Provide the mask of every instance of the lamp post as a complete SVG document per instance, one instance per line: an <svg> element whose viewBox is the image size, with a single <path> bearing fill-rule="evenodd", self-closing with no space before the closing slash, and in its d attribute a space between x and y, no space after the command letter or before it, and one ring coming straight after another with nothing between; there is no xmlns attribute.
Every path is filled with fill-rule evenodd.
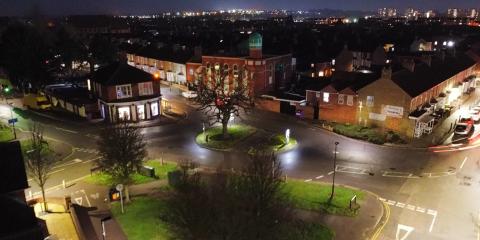
<svg viewBox="0 0 480 240"><path fill-rule="evenodd" d="M334 193L335 182L336 168L336 159L337 151L337 147L339 143L340 142L335 142L334 158L333 165L333 173L332 186L331 195L329 199L329 203L330 205L333 199Z"/></svg>
<svg viewBox="0 0 480 240"><path fill-rule="evenodd" d="M106 234L105 223L103 222L110 220L111 218L111 216L106 216L108 217L105 217L101 219L102 233L102 239L105 240L106 238Z"/></svg>

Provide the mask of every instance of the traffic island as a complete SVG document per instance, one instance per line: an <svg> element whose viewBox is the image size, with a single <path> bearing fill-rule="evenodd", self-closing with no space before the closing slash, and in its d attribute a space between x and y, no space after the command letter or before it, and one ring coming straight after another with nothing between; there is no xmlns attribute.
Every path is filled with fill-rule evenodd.
<svg viewBox="0 0 480 240"><path fill-rule="evenodd" d="M217 126L207 129L196 136L195 140L198 145L205 148L213 150L222 151L229 151L237 144L242 141L256 132L256 129L250 126L238 124L228 126L228 138L224 138L222 132L222 126Z"/></svg>
<svg viewBox="0 0 480 240"><path fill-rule="evenodd" d="M270 137L264 142L258 145L253 146L249 149L248 153L250 154L254 154L256 152L268 152L279 153L288 151L294 149L297 145L297 140L291 137L287 140L285 135L277 134L279 135L274 135Z"/></svg>

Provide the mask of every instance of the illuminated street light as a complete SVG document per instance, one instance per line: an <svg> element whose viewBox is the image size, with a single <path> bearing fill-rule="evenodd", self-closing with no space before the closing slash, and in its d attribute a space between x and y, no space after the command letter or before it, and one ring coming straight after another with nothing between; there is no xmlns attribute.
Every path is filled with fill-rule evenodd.
<svg viewBox="0 0 480 240"><path fill-rule="evenodd" d="M330 205L332 201L334 196L335 179L336 171L336 157L338 152L337 151L337 147L339 143L340 142L335 142L334 145L335 143L334 159L333 164L334 162L333 169L333 173L332 186L331 195L329 199L329 203Z"/></svg>
<svg viewBox="0 0 480 240"><path fill-rule="evenodd" d="M287 129L285 132L286 144L289 144L290 136L290 129Z"/></svg>

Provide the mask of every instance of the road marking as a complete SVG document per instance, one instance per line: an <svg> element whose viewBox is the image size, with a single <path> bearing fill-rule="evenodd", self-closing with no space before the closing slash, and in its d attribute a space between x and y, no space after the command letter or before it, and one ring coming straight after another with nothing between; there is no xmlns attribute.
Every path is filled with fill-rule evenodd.
<svg viewBox="0 0 480 240"><path fill-rule="evenodd" d="M85 190L82 189L81 192L83 192L83 194L84 194L87 201L89 207L91 207L91 205L88 197L85 191Z"/></svg>
<svg viewBox="0 0 480 240"><path fill-rule="evenodd" d="M52 175L52 174L60 172L66 170L64 168L54 171L48 173L47 175ZM31 178L27 180L29 182L34 180L35 179Z"/></svg>
<svg viewBox="0 0 480 240"><path fill-rule="evenodd" d="M334 171L331 171L327 174L330 175L334 173Z"/></svg>
<svg viewBox="0 0 480 240"><path fill-rule="evenodd" d="M305 182L309 182L313 180L312 179L309 179L305 180Z"/></svg>
<svg viewBox="0 0 480 240"><path fill-rule="evenodd" d="M82 202L83 198L82 197L78 197L74 199L75 201L78 205L82 205L83 200Z"/></svg>
<svg viewBox="0 0 480 240"><path fill-rule="evenodd" d="M394 206L392 205L395 205L396 201L389 200L388 199L387 204Z"/></svg>
<svg viewBox="0 0 480 240"><path fill-rule="evenodd" d="M381 197L377 198L381 201L385 202L387 200L384 198L379 198Z"/></svg>
<svg viewBox="0 0 480 240"><path fill-rule="evenodd" d="M51 192L51 191L63 189L63 183L46 189L45 188L45 193ZM80 181L90 176L90 174L89 174L82 177L77 178L67 182L65 183L68 185L78 181ZM28 200L32 199L34 195L41 195L41 193L42 192L38 191L34 193L33 193L31 197L30 196L26 199Z"/></svg>
<svg viewBox="0 0 480 240"><path fill-rule="evenodd" d="M369 173L367 169L358 168L354 167L351 167L338 165L336 167L336 171L339 172L355 174L364 175L368 175Z"/></svg>
<svg viewBox="0 0 480 240"><path fill-rule="evenodd" d="M324 175L321 175L314 178L319 179L320 179L324 177Z"/></svg>
<svg viewBox="0 0 480 240"><path fill-rule="evenodd" d="M388 177L405 178L419 178L418 176L414 176L414 174L412 173L404 172L400 172L386 171L381 175L384 177Z"/></svg>
<svg viewBox="0 0 480 240"><path fill-rule="evenodd" d="M459 169L462 169L464 165L468 158L469 157L465 157L462 163L461 164Z"/></svg>
<svg viewBox="0 0 480 240"><path fill-rule="evenodd" d="M427 214L429 214L433 216L433 218L431 224L429 228L429 232L432 232L434 224L435 224L436 219L437 215L437 211L431 210L429 209L427 212Z"/></svg>
<svg viewBox="0 0 480 240"><path fill-rule="evenodd" d="M386 202L383 202L384 207L386 211L385 220L381 226L381 227L377 229L377 230L373 235L371 239L372 240L376 240L379 236L382 231L388 222L390 217L390 211L391 211L389 206L384 203Z"/></svg>
<svg viewBox="0 0 480 240"><path fill-rule="evenodd" d="M480 240L480 211L479 209L477 222L476 224L477 226L477 240Z"/></svg>
<svg viewBox="0 0 480 240"><path fill-rule="evenodd" d="M70 133L76 134L79 132L75 131L66 129L57 127L54 128L61 131L69 132Z"/></svg>
<svg viewBox="0 0 480 240"><path fill-rule="evenodd" d="M397 225L396 240L406 240L409 235L414 231L414 228L410 226L399 224ZM400 232L401 234L402 230L407 232L401 237L400 236Z"/></svg>
<svg viewBox="0 0 480 240"><path fill-rule="evenodd" d="M425 213L425 208L422 208L417 206L416 211L418 212Z"/></svg>
<svg viewBox="0 0 480 240"><path fill-rule="evenodd" d="M413 205L407 204L406 208L409 210L415 211L413 210L415 210L415 206Z"/></svg>
<svg viewBox="0 0 480 240"><path fill-rule="evenodd" d="M403 203L397 202L396 206L402 208L406 207L405 206L405 204Z"/></svg>

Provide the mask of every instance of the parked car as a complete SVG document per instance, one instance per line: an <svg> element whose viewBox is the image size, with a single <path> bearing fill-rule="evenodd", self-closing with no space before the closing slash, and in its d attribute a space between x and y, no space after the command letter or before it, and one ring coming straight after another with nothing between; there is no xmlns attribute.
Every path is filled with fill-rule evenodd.
<svg viewBox="0 0 480 240"><path fill-rule="evenodd" d="M184 91L186 92L182 92L182 96L189 99L194 98L198 97L197 96L197 93L194 91Z"/></svg>
<svg viewBox="0 0 480 240"><path fill-rule="evenodd" d="M457 135L462 135L462 136L470 134L470 133L473 129L473 125L468 123L462 122L457 124L454 130L454 133Z"/></svg>
<svg viewBox="0 0 480 240"><path fill-rule="evenodd" d="M52 108L50 103L45 96L36 94L28 94L24 96L23 101L23 106L27 107L28 109L45 110Z"/></svg>

